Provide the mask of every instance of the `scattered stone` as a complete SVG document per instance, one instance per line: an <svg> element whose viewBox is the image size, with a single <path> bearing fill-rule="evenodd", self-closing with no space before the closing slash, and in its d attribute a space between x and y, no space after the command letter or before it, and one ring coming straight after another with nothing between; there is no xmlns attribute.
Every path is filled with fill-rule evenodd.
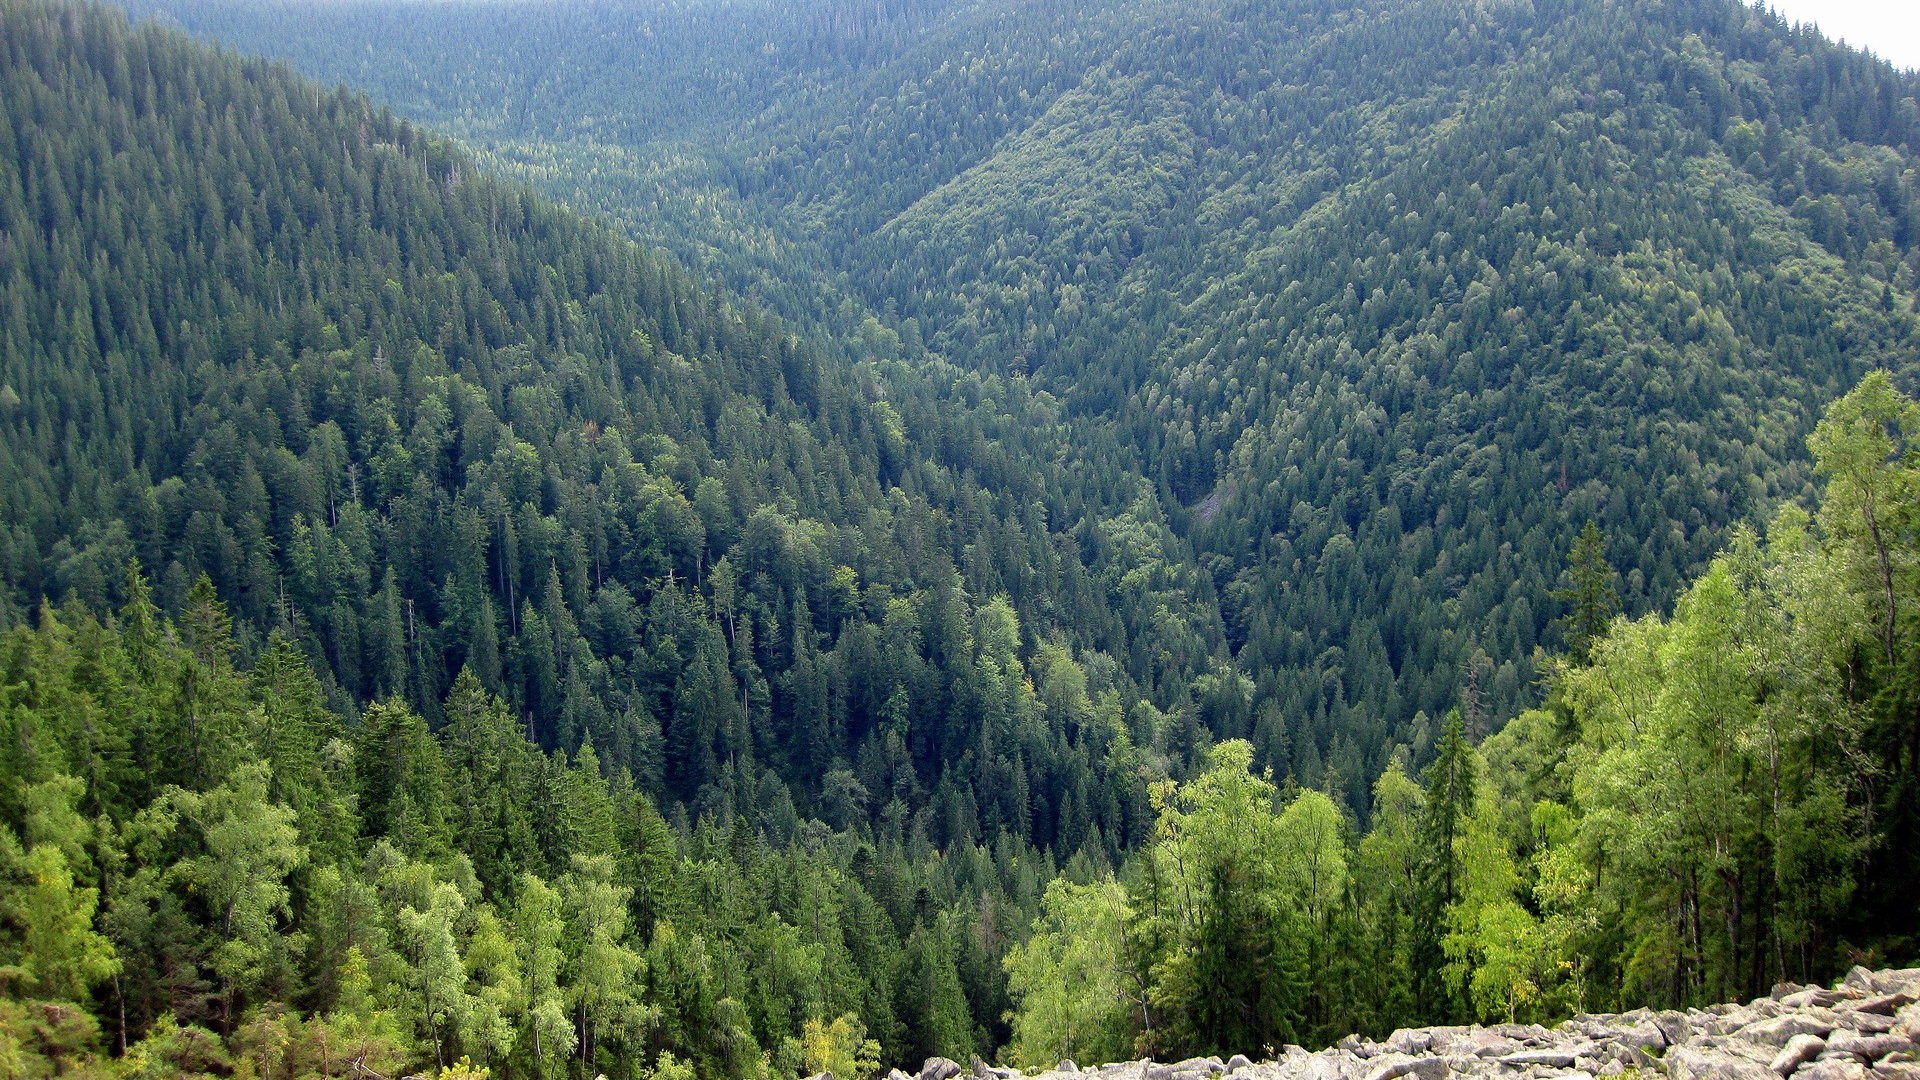
<svg viewBox="0 0 1920 1080"><path fill-rule="evenodd" d="M1430 1029L1398 1029L1390 1035L1385 1044L1390 1051L1401 1054L1422 1054L1432 1048L1433 1034Z"/></svg>
<svg viewBox="0 0 1920 1080"><path fill-rule="evenodd" d="M1650 1022L1660 1030L1667 1045L1674 1045L1682 1042L1692 1035L1691 1024L1686 1014L1672 1010L1655 1013Z"/></svg>
<svg viewBox="0 0 1920 1080"><path fill-rule="evenodd" d="M1846 1004L1841 1008L1861 1013L1884 1015L1890 1017L1896 1014L1899 1009L1916 1001L1915 995L1905 990L1899 990L1894 992L1879 994Z"/></svg>
<svg viewBox="0 0 1920 1080"><path fill-rule="evenodd" d="M1890 1034L1861 1035L1848 1031L1839 1031L1826 1043L1826 1053L1832 1055L1849 1054L1866 1062L1874 1062L1896 1053L1913 1051L1916 1044L1902 1036Z"/></svg>
<svg viewBox="0 0 1920 1080"><path fill-rule="evenodd" d="M1593 1037L1633 1047L1659 1049L1669 1044L1664 1031L1648 1017L1630 1025L1603 1026Z"/></svg>
<svg viewBox="0 0 1920 1080"><path fill-rule="evenodd" d="M1781 1004L1793 1008L1801 1008L1810 1006L1852 1008L1857 1006L1847 1004L1856 998L1855 992L1850 990L1833 990L1817 987L1808 987L1780 999Z"/></svg>
<svg viewBox="0 0 1920 1080"><path fill-rule="evenodd" d="M1805 1066L1795 1074L1795 1080L1866 1080L1867 1074L1865 1068L1856 1060L1849 1058L1836 1060L1821 1060Z"/></svg>
<svg viewBox="0 0 1920 1080"><path fill-rule="evenodd" d="M1577 1054L1570 1050L1548 1049L1550 1050L1533 1050L1510 1054L1498 1059L1503 1064L1513 1066L1522 1066L1537 1065L1561 1069L1571 1068L1575 1063Z"/></svg>
<svg viewBox="0 0 1920 1080"><path fill-rule="evenodd" d="M1670 1080L1776 1080L1776 1075L1765 1066L1733 1051L1721 1048L1701 1048L1690 1045L1682 1045L1672 1049L1666 1058Z"/></svg>
<svg viewBox="0 0 1920 1080"><path fill-rule="evenodd" d="M949 1080L960 1075L963 1070L958 1063L943 1057L926 1058L918 1080Z"/></svg>
<svg viewBox="0 0 1920 1080"><path fill-rule="evenodd" d="M1432 1057L1400 1057L1375 1066L1366 1076L1366 1080L1396 1080L1401 1077L1415 1077L1419 1080L1440 1080L1450 1072L1452 1067L1447 1059Z"/></svg>
<svg viewBox="0 0 1920 1080"><path fill-rule="evenodd" d="M1814 1034L1824 1038L1837 1027L1837 1019L1830 1014L1821 1016L1827 1010L1804 1010L1750 1023L1736 1030L1735 1036L1749 1041L1783 1048L1795 1035Z"/></svg>
<svg viewBox="0 0 1920 1080"><path fill-rule="evenodd" d="M917 1074L892 1069L885 1080L970 1080L1104 1080L1920 1080L1920 968L1873 972L1860 967L1832 988L1783 983L1765 998L1698 1009L1580 1015L1551 1029L1530 1023L1399 1029L1378 1044L1355 1033L1318 1052L1287 1044L1274 1059L1257 1062L1246 1056L1191 1058L1171 1065L1145 1060L1082 1067L1070 1059L1033 1077L974 1058L969 1069L947 1058L928 1058ZM825 1073L811 1080L835 1080Z"/></svg>
<svg viewBox="0 0 1920 1080"><path fill-rule="evenodd" d="M1491 1030L1481 1030L1473 1033L1468 1040L1468 1050L1476 1056L1484 1058L1499 1057L1519 1052L1527 1045L1510 1037Z"/></svg>
<svg viewBox="0 0 1920 1080"><path fill-rule="evenodd" d="M1792 1037L1770 1064L1771 1070L1783 1077L1789 1076L1804 1063L1818 1057L1826 1049L1826 1040L1817 1035L1801 1034Z"/></svg>
<svg viewBox="0 0 1920 1080"><path fill-rule="evenodd" d="M1353 1080L1349 1073L1358 1071L1350 1066L1357 1066L1357 1062L1350 1053L1344 1054L1337 1051L1325 1053L1314 1054L1305 1059L1305 1068L1298 1074L1302 1080Z"/></svg>

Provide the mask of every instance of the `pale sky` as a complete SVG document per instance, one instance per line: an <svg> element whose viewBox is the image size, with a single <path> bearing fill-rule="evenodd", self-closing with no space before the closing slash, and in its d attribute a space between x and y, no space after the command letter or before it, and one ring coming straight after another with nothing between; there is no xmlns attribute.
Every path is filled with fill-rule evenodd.
<svg viewBox="0 0 1920 1080"><path fill-rule="evenodd" d="M1769 6L1790 22L1810 22L1818 25L1824 35L1874 53L1898 67L1920 70L1920 0L1762 0L1762 6Z"/></svg>

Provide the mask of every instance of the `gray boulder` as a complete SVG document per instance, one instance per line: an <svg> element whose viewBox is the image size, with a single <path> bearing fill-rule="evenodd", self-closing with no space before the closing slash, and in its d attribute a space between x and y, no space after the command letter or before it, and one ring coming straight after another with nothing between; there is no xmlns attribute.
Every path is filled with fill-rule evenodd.
<svg viewBox="0 0 1920 1080"><path fill-rule="evenodd" d="M1851 1055L1865 1062L1874 1062L1897 1053L1914 1053L1916 1044L1904 1037L1891 1034L1862 1035L1847 1031L1839 1031L1826 1043L1826 1054L1834 1056L1845 1054Z"/></svg>
<svg viewBox="0 0 1920 1080"><path fill-rule="evenodd" d="M1804 1010L1750 1023L1736 1030L1735 1036L1750 1042L1783 1048L1795 1035L1814 1034L1824 1038L1837 1027L1837 1018L1825 1010Z"/></svg>
<svg viewBox="0 0 1920 1080"><path fill-rule="evenodd" d="M1916 995L1906 990L1898 990L1892 992L1877 994L1841 1005L1842 1010L1855 1011L1862 1013L1884 1015L1890 1017L1896 1014L1900 1008L1915 1002Z"/></svg>
<svg viewBox="0 0 1920 1080"><path fill-rule="evenodd" d="M1809 987L1780 999L1782 1004L1794 1008L1800 1008L1812 1006L1829 1007L1851 1007L1844 1004L1855 999L1857 992L1850 990L1833 990L1817 987Z"/></svg>
<svg viewBox="0 0 1920 1080"><path fill-rule="evenodd" d="M1393 1032L1386 1041L1385 1045L1390 1052L1401 1054L1419 1054L1427 1052L1433 1044L1433 1035L1430 1029L1419 1029L1400 1029Z"/></svg>
<svg viewBox="0 0 1920 1080"><path fill-rule="evenodd" d="M1550 1048L1548 1049L1530 1050L1506 1055L1498 1059L1502 1065L1519 1067L1532 1066L1542 1066L1554 1069L1569 1069L1573 1067L1579 1054L1570 1049Z"/></svg>
<svg viewBox="0 0 1920 1080"><path fill-rule="evenodd" d="M1777 1080L1777 1075L1766 1066L1743 1055L1726 1049L1684 1045L1671 1048L1665 1059L1670 1080Z"/></svg>
<svg viewBox="0 0 1920 1080"><path fill-rule="evenodd" d="M1818 1035L1802 1034L1792 1037L1770 1064L1771 1070L1783 1077L1789 1076L1803 1064L1819 1056L1826 1047L1826 1041Z"/></svg>
<svg viewBox="0 0 1920 1080"><path fill-rule="evenodd" d="M964 1071L958 1063L943 1057L933 1057L926 1060L917 1080L949 1080L960 1075Z"/></svg>
<svg viewBox="0 0 1920 1080"><path fill-rule="evenodd" d="M1414 1076L1421 1080L1440 1080L1452 1070L1445 1059L1433 1057L1418 1057L1395 1054L1390 1054L1374 1059L1372 1068L1366 1075L1366 1080L1397 1080L1401 1077Z"/></svg>
<svg viewBox="0 0 1920 1080"><path fill-rule="evenodd" d="M1586 1034L1597 1041L1610 1042L1643 1049L1648 1048L1660 1049L1669 1044L1665 1032L1649 1017L1634 1023L1597 1023L1589 1025Z"/></svg>

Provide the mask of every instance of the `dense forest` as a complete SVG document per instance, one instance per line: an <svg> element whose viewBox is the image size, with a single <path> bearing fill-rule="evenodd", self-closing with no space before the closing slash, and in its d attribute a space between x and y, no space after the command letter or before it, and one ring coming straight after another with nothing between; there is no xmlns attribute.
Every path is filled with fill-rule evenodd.
<svg viewBox="0 0 1920 1080"><path fill-rule="evenodd" d="M362 24L421 58L450 26L515 42L488 78L556 72L515 98L473 72L432 70L418 89L460 88L453 130L492 100L521 146L580 95L606 95L606 153L679 145L728 195L690 185L658 214L555 137L542 181L493 144L477 156L361 96L85 3L0 0L0 1069L11 1075L276 1076L862 1077L931 1055L1022 1062L1249 1051L1428 1021L1550 1018L1600 1006L1713 1001L1920 950L1920 461L1914 308L1920 212L1914 79L1728 4L1505 6L1047 5L995 36L996 4L820 6L766 24L756 4L673 7L642 49L703 94L682 109L661 82L612 80L630 47L565 51L569 7L287 8L192 8L238 34Z"/></svg>
<svg viewBox="0 0 1920 1080"><path fill-rule="evenodd" d="M1820 410L1873 367L1912 368L1920 205L1917 79L1730 0L1462 4L1452 0L1146 0L845 3L263 4L233 0L135 0L134 7L352 85L482 149L483 160L578 208L598 212L856 361L900 347L1054 398L1063 436L1045 446L1065 498L1104 517L1126 512L1145 483L1206 578L1240 685L1197 698L1212 732L1250 738L1259 762L1315 785L1333 768L1355 814L1397 748L1428 761L1446 713L1467 695L1470 726L1482 733L1537 700L1535 647L1556 648L1555 573L1584 523L1601 523L1629 612L1664 608L1743 523L1812 491L1803 442Z"/></svg>

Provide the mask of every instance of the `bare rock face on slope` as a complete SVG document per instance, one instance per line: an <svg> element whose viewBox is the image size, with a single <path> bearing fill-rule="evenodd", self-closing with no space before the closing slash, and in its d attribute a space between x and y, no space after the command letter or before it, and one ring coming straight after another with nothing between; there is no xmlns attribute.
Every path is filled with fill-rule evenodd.
<svg viewBox="0 0 1920 1080"><path fill-rule="evenodd" d="M1652 1080L1655 1073L1682 1080L1920 1080L1920 968L1872 971L1857 967L1832 989L1785 984L1751 1003L1657 1012L1644 1009L1617 1015L1579 1015L1553 1028L1519 1024L1401 1029L1380 1043L1351 1036L1317 1053L1290 1045L1279 1059L1256 1063L1241 1055L1163 1063L1146 1060L1082 1068L1065 1061L1057 1069L1030 1075L1051 1080L1274 1080L1467 1080L1595 1080L1631 1073ZM991 1080L1013 1080L1022 1073L976 1062L972 1070L935 1057L916 1074L895 1070L889 1080L951 1080L966 1072Z"/></svg>

